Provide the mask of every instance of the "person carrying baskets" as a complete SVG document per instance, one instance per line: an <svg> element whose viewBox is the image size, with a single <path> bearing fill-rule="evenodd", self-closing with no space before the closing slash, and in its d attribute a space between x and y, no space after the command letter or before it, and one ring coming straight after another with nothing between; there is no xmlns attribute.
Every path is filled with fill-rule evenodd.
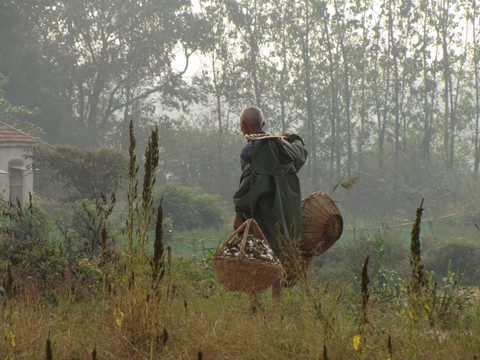
<svg viewBox="0 0 480 360"><path fill-rule="evenodd" d="M240 117L240 127L248 142L241 150L241 165L242 171L239 187L233 196L233 201L236 212L233 227L236 231L247 219L253 218L258 224L275 255L281 259L285 250L290 248L300 241L302 234L302 202L300 184L297 174L306 161L307 155L303 141L298 135L286 132L279 136L273 136L266 134L263 130L265 123L262 112L258 107L251 106L244 109ZM272 284L272 294L275 300L280 300L282 291L281 277ZM257 302L256 295L252 294L252 307ZM282 238L282 245L278 242Z"/></svg>

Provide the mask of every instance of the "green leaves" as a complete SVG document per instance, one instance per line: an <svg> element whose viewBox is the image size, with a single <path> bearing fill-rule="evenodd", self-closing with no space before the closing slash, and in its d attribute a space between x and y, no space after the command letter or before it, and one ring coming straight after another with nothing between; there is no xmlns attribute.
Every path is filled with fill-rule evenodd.
<svg viewBox="0 0 480 360"><path fill-rule="evenodd" d="M189 229L215 227L223 225L225 220L221 217L226 213L225 205L220 201L218 196L206 193L200 187L189 187L179 186L171 183L159 189L157 197L162 196L163 200L164 216L172 218L174 229Z"/></svg>
<svg viewBox="0 0 480 360"><path fill-rule="evenodd" d="M51 147L39 146L34 149L34 160L35 166L45 170L47 169L51 172L48 178L56 184L61 186L65 192L61 195L57 194L61 200L72 200L85 198L98 197L102 194L107 194L115 191L119 183L121 174L127 171L128 167L128 162L123 152L105 147L94 149L83 150L69 145L59 145Z"/></svg>

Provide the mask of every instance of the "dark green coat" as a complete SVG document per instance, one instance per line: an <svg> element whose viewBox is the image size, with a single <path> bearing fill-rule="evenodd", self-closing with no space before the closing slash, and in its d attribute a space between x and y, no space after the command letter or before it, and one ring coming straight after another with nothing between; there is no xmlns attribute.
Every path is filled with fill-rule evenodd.
<svg viewBox="0 0 480 360"><path fill-rule="evenodd" d="M286 246L290 247L293 239L299 242L302 232L302 213L300 184L297 173L306 161L307 153L300 137L291 134L287 141L280 138L255 140L248 156L249 160L242 172L239 188L233 197L236 212L243 214L246 219L253 217L258 223L271 247L277 255L281 253L281 248L284 244L279 244L279 230L286 242Z"/></svg>

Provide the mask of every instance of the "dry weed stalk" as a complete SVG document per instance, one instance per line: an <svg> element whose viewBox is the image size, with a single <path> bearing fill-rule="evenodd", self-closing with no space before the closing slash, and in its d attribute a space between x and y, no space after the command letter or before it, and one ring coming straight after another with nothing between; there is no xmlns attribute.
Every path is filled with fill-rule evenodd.
<svg viewBox="0 0 480 360"><path fill-rule="evenodd" d="M361 277L361 283L362 303L361 326L361 327L365 326L368 322L367 312L369 297L369 291L368 286L370 282L370 277L369 279L368 271L369 255L367 255L362 268Z"/></svg>
<svg viewBox="0 0 480 360"><path fill-rule="evenodd" d="M158 136L158 129L157 127L151 132L145 152L145 157L144 176L141 200L141 207L139 217L140 220L138 238L140 249L141 263L144 264L145 252L145 243L147 239L147 233L149 229L154 210L153 209L153 198L152 194L154 185L156 181L156 171L159 159Z"/></svg>
<svg viewBox="0 0 480 360"><path fill-rule="evenodd" d="M127 252L129 269L127 271L129 278L129 288L131 289L134 283L135 277L133 262L135 255L135 250L133 244L134 225L135 215L138 211L138 204L135 202L138 194L138 183L137 176L139 168L137 164L135 151L136 141L134 134L133 120L130 120L129 129L130 142L129 149L129 187L127 193L127 216L124 233L127 235Z"/></svg>
<svg viewBox="0 0 480 360"><path fill-rule="evenodd" d="M48 337L46 341L46 360L53 360L52 344L51 343L49 336Z"/></svg>
<svg viewBox="0 0 480 360"><path fill-rule="evenodd" d="M427 293L428 280L425 274L424 266L421 260L421 245L420 241L421 221L423 210L422 208L424 199L423 198L420 205L416 211L416 218L411 231L410 258L411 278L407 288L410 309L409 310L409 316L414 320L419 319L419 315L426 319L431 318L431 308L428 303L432 302Z"/></svg>
<svg viewBox="0 0 480 360"><path fill-rule="evenodd" d="M387 347L388 349L388 359L393 359L393 348L391 336L390 334L388 337Z"/></svg>
<svg viewBox="0 0 480 360"><path fill-rule="evenodd" d="M328 353L326 344L324 344L323 347L323 355L322 360L328 360Z"/></svg>
<svg viewBox="0 0 480 360"><path fill-rule="evenodd" d="M154 254L151 262L152 272L152 288L157 290L159 282L164 278L165 272L164 255L163 232L163 197L162 197L159 204L157 212L157 217L155 227Z"/></svg>
<svg viewBox="0 0 480 360"><path fill-rule="evenodd" d="M18 289L15 279L12 271L11 264L10 261L7 265L6 273L4 278L3 281L3 287L5 292L5 296L4 301L12 299L17 295Z"/></svg>
<svg viewBox="0 0 480 360"><path fill-rule="evenodd" d="M420 241L421 219L423 211L422 207L424 199L423 198L420 205L416 211L416 218L412 228L411 235L410 253L411 253L410 263L411 271L411 280L410 284L412 292L417 295L420 295L422 290L425 285L425 280L424 267L421 261L421 246Z"/></svg>

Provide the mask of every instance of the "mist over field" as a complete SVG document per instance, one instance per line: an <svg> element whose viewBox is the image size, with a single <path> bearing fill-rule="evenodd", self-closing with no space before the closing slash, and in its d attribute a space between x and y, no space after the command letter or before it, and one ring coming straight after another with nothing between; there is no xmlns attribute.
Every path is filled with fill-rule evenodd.
<svg viewBox="0 0 480 360"><path fill-rule="evenodd" d="M238 117L244 106L255 105L263 109L269 133L277 134L285 130L297 132L305 141L309 154L308 163L301 174L304 196L316 191L331 192L340 183L357 176L361 181L348 193L339 188L335 196L341 199L351 218L366 217L379 222L403 221L423 197L432 217L479 211L471 195L478 193L477 179L479 159L478 50L477 7L473 2L383 1L370 2L308 1L233 1L160 1L103 3L96 1L71 4L61 2L3 3L1 11L2 27L0 72L2 76L3 120L40 140L40 144L68 144L81 148L107 147L126 151L128 147L128 122L133 119L140 149L144 146L150 129L157 125L160 135L159 186L171 181L188 186L199 186L229 202L239 179L238 154L243 142L238 126Z"/></svg>
<svg viewBox="0 0 480 360"><path fill-rule="evenodd" d="M354 0L142 0L6 1L0 3L0 161L1 215L0 226L0 358L44 358L47 335L54 343L54 358L91 358L95 342L102 358L219 358L252 359L263 345L264 358L293 359L314 358L365 359L449 357L476 358L480 355L478 336L478 272L480 268L480 127L479 38L480 6L476 0ZM214 251L231 233L234 213L232 199L241 178L240 151L246 142L239 127L240 112L249 105L262 109L268 134L279 135L286 130L301 136L308 152L307 162L299 173L303 198L321 190L336 203L343 219L343 235L327 253L313 258L311 271L289 291L279 317L252 324L244 319L229 330L232 307L247 313L245 295L226 291L218 282L209 262ZM257 335L249 344L227 338L247 330ZM104 327L117 335L108 340L98 336ZM50 307L52 321L42 318L43 308ZM272 300L264 294L260 302L269 310ZM225 337L208 329L223 326ZM84 315L91 305L97 316ZM75 319L86 319L85 331ZM412 250L418 239L421 252ZM317 340L307 334L322 333ZM303 330L294 320L303 319ZM35 318L29 325L21 319ZM291 338L284 337L292 325ZM71 317L62 323L61 314Z"/></svg>

